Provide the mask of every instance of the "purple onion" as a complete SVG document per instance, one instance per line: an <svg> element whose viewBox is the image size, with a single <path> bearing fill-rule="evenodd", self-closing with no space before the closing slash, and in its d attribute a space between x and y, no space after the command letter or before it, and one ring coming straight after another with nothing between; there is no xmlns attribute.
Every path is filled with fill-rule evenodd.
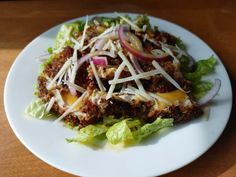
<svg viewBox="0 0 236 177"><path fill-rule="evenodd" d="M200 106L204 106L205 105L215 97L219 91L221 86L221 80L219 79L215 79L214 85L213 86L211 90L202 98L198 101L198 105Z"/></svg>

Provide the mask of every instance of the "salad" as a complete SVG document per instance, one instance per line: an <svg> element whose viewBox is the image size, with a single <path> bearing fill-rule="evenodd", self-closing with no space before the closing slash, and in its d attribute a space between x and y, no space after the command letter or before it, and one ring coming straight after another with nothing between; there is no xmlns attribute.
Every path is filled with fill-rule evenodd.
<svg viewBox="0 0 236 177"><path fill-rule="evenodd" d="M218 93L222 82L216 78L214 82L204 80L204 76L213 72L216 64L216 60L213 55L208 58L195 61L188 53L186 47L181 39L164 31L160 31L157 26L152 26L147 15L137 15L133 20L129 16L116 13L117 17L113 18L98 16L89 19L87 15L86 21L78 21L62 25L55 39L55 45L48 49L50 56L43 60L37 81L35 94L37 98L26 108L26 113L30 116L40 119L54 117L56 122L63 121L67 127L72 128L77 132L77 136L66 140L70 142L77 142L91 144L107 139L110 144L122 144L138 143L152 134L162 129L200 117L203 113L203 109Z"/></svg>

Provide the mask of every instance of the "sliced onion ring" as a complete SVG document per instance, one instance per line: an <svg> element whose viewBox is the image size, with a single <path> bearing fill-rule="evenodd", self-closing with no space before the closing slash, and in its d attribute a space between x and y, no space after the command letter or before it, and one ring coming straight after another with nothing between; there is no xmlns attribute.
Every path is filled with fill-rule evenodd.
<svg viewBox="0 0 236 177"><path fill-rule="evenodd" d="M219 79L215 79L214 85L213 86L211 90L202 98L198 101L198 105L200 106L204 106L205 105L215 97L219 91L221 86L221 80Z"/></svg>
<svg viewBox="0 0 236 177"><path fill-rule="evenodd" d="M118 34L121 45L125 48L138 59L143 61L147 61L150 62L154 60L156 60L158 62L163 61L170 60L169 56L170 55L166 54L155 56L151 55L153 54L144 53L146 52L141 52L131 46L126 40L125 30L126 32L127 30L127 26L121 25L119 28Z"/></svg>

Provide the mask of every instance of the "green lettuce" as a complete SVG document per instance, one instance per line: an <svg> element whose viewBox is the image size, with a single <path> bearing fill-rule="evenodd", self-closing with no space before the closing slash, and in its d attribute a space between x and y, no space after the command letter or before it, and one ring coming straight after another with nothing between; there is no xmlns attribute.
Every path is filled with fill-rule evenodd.
<svg viewBox="0 0 236 177"><path fill-rule="evenodd" d="M108 117L104 117L103 122L99 124L93 125L89 125L81 129L79 129L76 138L66 139L68 143L69 142L78 142L92 145L96 145L99 140L106 138L108 138L107 139L109 143L114 145L123 143L124 145L140 142L141 140L165 127L169 127L173 126L173 119L166 119L158 118L152 123L150 123L142 125L141 121L137 119L131 118L126 118L122 117L121 119L115 119L114 116L106 116Z"/></svg>
<svg viewBox="0 0 236 177"><path fill-rule="evenodd" d="M97 23L102 26L109 27L111 27L112 26L120 23L120 17L113 18L109 17L105 17L97 16L93 18L92 18L90 22L88 22L94 24L92 25L97 25Z"/></svg>
<svg viewBox="0 0 236 177"><path fill-rule="evenodd" d="M142 28L145 24L147 28L145 29L149 29L147 30L151 29L151 27L149 19L147 15L139 15L135 17L137 18L136 19L135 22L137 26L141 28Z"/></svg>
<svg viewBox="0 0 236 177"><path fill-rule="evenodd" d="M114 118L114 116L111 115L103 117L103 124L107 126L111 126L116 123L119 122L124 119L123 117L118 119Z"/></svg>
<svg viewBox="0 0 236 177"><path fill-rule="evenodd" d="M41 101L40 99L36 99L36 100L30 103L30 105L28 105L25 111L25 114L31 117L37 118L40 119L45 118L49 118L53 116L53 114L49 112L46 111L46 104Z"/></svg>
<svg viewBox="0 0 236 177"><path fill-rule="evenodd" d="M132 132L127 123L127 120L122 120L122 121L115 124L109 128L106 134L106 138L107 137L109 143L114 144L120 144L118 143L126 142L134 140L134 137Z"/></svg>
<svg viewBox="0 0 236 177"><path fill-rule="evenodd" d="M185 51L186 51L186 47L184 43L183 42L180 37L177 37L176 40L176 45L181 49Z"/></svg>
<svg viewBox="0 0 236 177"><path fill-rule="evenodd" d="M199 82L192 84L192 92L196 99L198 100L204 96L213 86L213 84L211 82L207 81L199 81Z"/></svg>
<svg viewBox="0 0 236 177"><path fill-rule="evenodd" d="M186 72L186 70L185 69L184 76L184 77L192 82L192 92L195 98L198 100L204 96L212 87L213 84L211 82L205 81L202 80L202 77L207 75L213 72L216 64L216 59L212 55L211 57L197 61L196 64L195 64L192 72ZM187 60L183 60L181 64L183 63L183 67L185 62L186 65Z"/></svg>
<svg viewBox="0 0 236 177"><path fill-rule="evenodd" d="M75 22L62 25L58 32L55 40L55 44L53 50L56 50L60 48L61 47L68 46L72 46L74 45L72 41L70 41L70 37L75 37L75 34L79 32L82 32L84 28L85 23L81 21L77 21ZM68 31L70 28L71 30L71 31L69 34ZM65 39L67 39L66 41L65 43Z"/></svg>
<svg viewBox="0 0 236 177"><path fill-rule="evenodd" d="M101 136L107 132L108 128L109 127L105 127L107 126L96 124L98 125L89 125L79 130L76 138L70 139L65 139L69 142L76 142L87 143L91 143L93 144L96 140L96 139L101 137Z"/></svg>
<svg viewBox="0 0 236 177"><path fill-rule="evenodd" d="M168 118L163 119L161 118L157 118L153 123L149 123L144 125L133 134L135 134L135 138L140 141L141 140L154 133L158 131L163 128L170 127L174 126L173 125L173 120L175 119L170 118L166 119Z"/></svg>
<svg viewBox="0 0 236 177"><path fill-rule="evenodd" d="M157 118L153 123L149 123L142 126L140 120L134 119L135 120L128 119L122 120L122 121L115 124L107 130L106 136L108 140L109 143L114 144L127 143L134 142L138 142L150 135L158 131L163 128L173 126L173 119L167 119Z"/></svg>
<svg viewBox="0 0 236 177"><path fill-rule="evenodd" d="M197 82L201 80L202 76L204 76L214 71L214 68L216 64L216 58L215 60L214 56L212 56L207 59L200 60L196 63L194 67L194 71L193 72L185 73L184 72L184 77L189 80L193 82Z"/></svg>

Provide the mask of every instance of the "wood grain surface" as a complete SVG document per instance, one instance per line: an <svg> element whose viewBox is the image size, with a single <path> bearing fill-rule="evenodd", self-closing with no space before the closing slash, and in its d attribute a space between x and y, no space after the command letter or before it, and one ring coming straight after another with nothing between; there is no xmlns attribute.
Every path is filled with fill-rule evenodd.
<svg viewBox="0 0 236 177"><path fill-rule="evenodd" d="M25 46L38 35L55 25L75 17L102 12L111 12L116 11L145 13L174 22L188 29L199 36L211 46L220 57L229 72L233 88L235 88L236 80L236 1L222 0L209 1L205 0L192 1L182 0L176 1L172 0L168 1L159 1L161 0L151 1L147 0L141 1L134 0L130 1L126 0L108 0L102 1L98 0L84 1L86 0L76 1L0 1L0 98L0 177L42 177L40 176L52 177L58 176L63 177L73 176L50 166L33 155L30 151L26 149L16 137L10 127L5 114L3 102L4 86L7 74L16 57ZM203 155L198 159L190 164L172 173L165 175L167 177L213 177L217 176L224 177L236 177L236 113L234 105L229 122L224 132L217 142Z"/></svg>

